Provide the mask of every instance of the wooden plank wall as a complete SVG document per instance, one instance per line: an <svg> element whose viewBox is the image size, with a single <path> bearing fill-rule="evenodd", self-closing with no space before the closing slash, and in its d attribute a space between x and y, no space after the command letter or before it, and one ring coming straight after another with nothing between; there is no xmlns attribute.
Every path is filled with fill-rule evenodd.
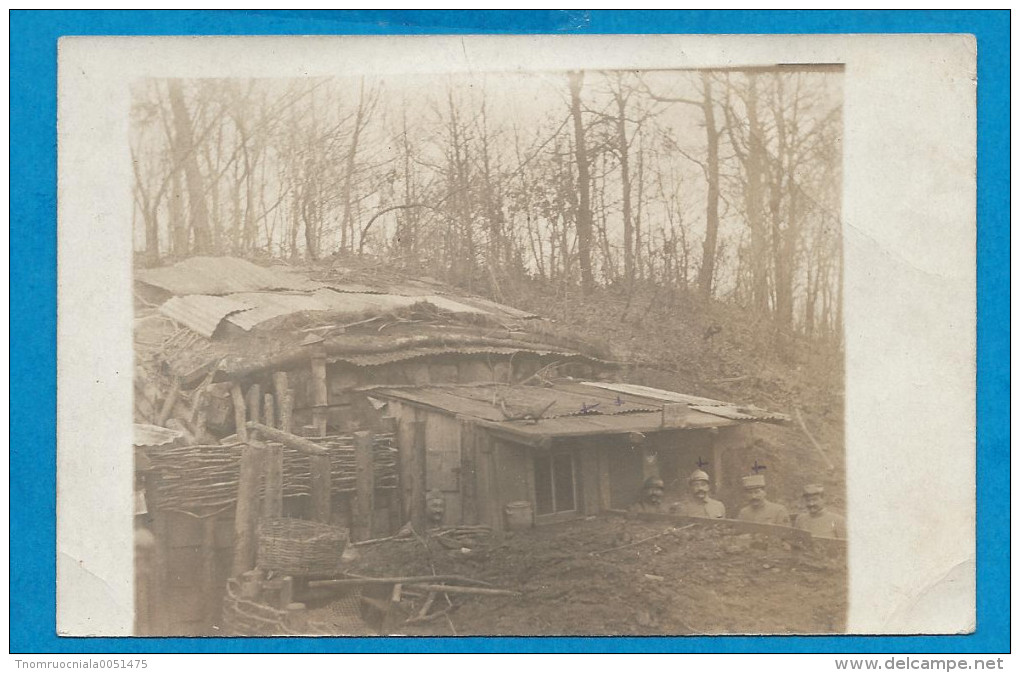
<svg viewBox="0 0 1020 673"><path fill-rule="evenodd" d="M153 626L155 633L163 635L212 635L209 626L219 621L223 588L231 573L234 525L232 511L201 518L178 512L156 512L154 527L167 535L161 545L165 560L157 571L160 575L156 579L158 597L154 612Z"/></svg>
<svg viewBox="0 0 1020 673"><path fill-rule="evenodd" d="M461 448L460 425L458 419L439 413L426 413L425 424L425 491L441 491L446 503L444 525L458 525L462 523L461 482Z"/></svg>

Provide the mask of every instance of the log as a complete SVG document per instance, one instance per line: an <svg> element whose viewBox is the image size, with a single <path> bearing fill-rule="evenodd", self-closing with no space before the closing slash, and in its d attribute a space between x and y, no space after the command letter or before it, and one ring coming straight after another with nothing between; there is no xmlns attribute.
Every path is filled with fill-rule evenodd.
<svg viewBox="0 0 1020 673"><path fill-rule="evenodd" d="M231 397L233 402L236 431L239 441L243 442L247 442L246 419L246 404L240 386L236 383L231 386Z"/></svg>
<svg viewBox="0 0 1020 673"><path fill-rule="evenodd" d="M235 578L255 567L256 535L258 512L259 479L260 481L263 451L253 446L244 446L242 450L235 519L234 555L232 573Z"/></svg>
<svg viewBox="0 0 1020 673"><path fill-rule="evenodd" d="M164 426L170 416L179 396L181 385L180 377L174 377L170 390L155 420L155 425Z"/></svg>
<svg viewBox="0 0 1020 673"><path fill-rule="evenodd" d="M310 496L311 502L311 520L327 523L331 522L332 509L331 504L331 471L329 455L312 455L309 458L311 470Z"/></svg>
<svg viewBox="0 0 1020 673"><path fill-rule="evenodd" d="M323 351L312 356L311 360L313 423L317 436L325 436L327 424L328 390L326 367L326 358Z"/></svg>
<svg viewBox="0 0 1020 673"><path fill-rule="evenodd" d="M373 584L402 584L406 585L427 582L459 582L465 584L491 586L488 582L458 575L429 575L427 576L385 577L362 577L338 579L310 580L307 585L311 588L340 588Z"/></svg>
<svg viewBox="0 0 1020 673"><path fill-rule="evenodd" d="M517 596L520 592L502 589L498 589L475 587L452 586L429 584L410 584L409 588L417 589L430 592L453 594L486 595Z"/></svg>
<svg viewBox="0 0 1020 673"><path fill-rule="evenodd" d="M422 618L428 615L429 610L433 604L436 596L436 592L429 592L424 603L419 611L417 615L418 618Z"/></svg>
<svg viewBox="0 0 1020 673"><path fill-rule="evenodd" d="M374 506L373 435L366 431L355 432L356 484L356 495L352 523L353 535L356 540L362 540L370 538L372 534L372 522Z"/></svg>
<svg viewBox="0 0 1020 673"><path fill-rule="evenodd" d="M250 430L257 431L264 440L269 440L277 442L308 455L328 455L326 449L309 440L284 431L269 427L259 423L249 423L246 427Z"/></svg>
<svg viewBox="0 0 1020 673"><path fill-rule="evenodd" d="M434 613L425 615L420 614L417 616L404 621L404 625L412 625L426 623L447 615L452 611L453 607L452 605Z"/></svg>
<svg viewBox="0 0 1020 673"><path fill-rule="evenodd" d="M292 432L291 424L292 400L289 389L288 376L285 372L275 372L273 375L273 381L278 413L277 418L279 424L278 427L285 432Z"/></svg>

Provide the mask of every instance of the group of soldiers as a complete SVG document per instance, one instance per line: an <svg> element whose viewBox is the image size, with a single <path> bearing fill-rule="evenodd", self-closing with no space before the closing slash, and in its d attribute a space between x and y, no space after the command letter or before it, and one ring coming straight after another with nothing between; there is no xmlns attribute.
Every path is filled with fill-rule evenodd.
<svg viewBox="0 0 1020 673"><path fill-rule="evenodd" d="M826 508L824 489L820 484L810 484L804 487L802 496L805 512L792 518L786 506L767 500L764 475L757 473L743 477L742 483L748 503L738 511L736 519L750 522L792 527L806 531L815 537L846 539L846 527L844 518ZM711 497L710 476L699 468L688 477L688 491L680 501L669 504L664 502L665 487L663 481L657 477L651 477L644 482L641 501L632 506L632 511L670 513L686 516L721 519L726 517L726 509L723 503Z"/></svg>

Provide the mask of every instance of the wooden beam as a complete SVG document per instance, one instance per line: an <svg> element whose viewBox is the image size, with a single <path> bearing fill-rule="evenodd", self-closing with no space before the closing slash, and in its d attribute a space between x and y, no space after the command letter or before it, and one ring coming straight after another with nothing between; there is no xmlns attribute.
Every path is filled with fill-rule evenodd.
<svg viewBox="0 0 1020 673"><path fill-rule="evenodd" d="M308 439L300 437L284 431L273 428L257 423L251 423L247 426L249 430L257 431L263 439L278 442L303 453L307 455L328 455L326 449Z"/></svg>
<svg viewBox="0 0 1020 673"><path fill-rule="evenodd" d="M239 441L246 442L248 438L245 425L246 421L246 403L240 387L236 382L231 387L231 396L234 409L234 414L236 431Z"/></svg>
<svg viewBox="0 0 1020 673"><path fill-rule="evenodd" d="M311 501L311 519L325 523L331 523L332 513L331 473L330 460L328 454L310 455L311 479L310 489Z"/></svg>
<svg viewBox="0 0 1020 673"><path fill-rule="evenodd" d="M232 571L233 576L237 577L255 567L256 534L258 507L259 483L262 471L263 451L253 446L246 445L242 449L235 520L234 555Z"/></svg>
<svg viewBox="0 0 1020 673"><path fill-rule="evenodd" d="M316 429L317 436L325 436L327 427L328 387L326 368L326 359L324 351L312 356L311 360L313 423Z"/></svg>
<svg viewBox="0 0 1020 673"><path fill-rule="evenodd" d="M354 504L352 527L355 539L360 540L371 538L372 534L372 522L374 506L374 480L373 453L374 439L371 432L360 431L355 433L356 483L356 496Z"/></svg>

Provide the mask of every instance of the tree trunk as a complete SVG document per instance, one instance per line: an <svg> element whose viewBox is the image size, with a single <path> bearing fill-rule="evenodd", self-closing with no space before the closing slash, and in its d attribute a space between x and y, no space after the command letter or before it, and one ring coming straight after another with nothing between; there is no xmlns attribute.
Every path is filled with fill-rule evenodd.
<svg viewBox="0 0 1020 673"><path fill-rule="evenodd" d="M706 157L707 188L706 211L706 228L701 265L698 280L699 295L705 300L711 299L714 279L719 220L719 202L720 198L719 179L719 132L716 125L711 79L709 73L702 73L703 99L702 109L705 123L707 148Z"/></svg>
<svg viewBox="0 0 1020 673"><path fill-rule="evenodd" d="M632 207L631 200L631 186L628 147L628 143L626 131L626 100L623 95L622 82L614 93L615 100L617 107L617 115L615 127L617 148L618 148L621 171L622 203L622 212L624 228L624 273L625 281L628 287L632 286L634 279L634 255L633 244L634 240Z"/></svg>
<svg viewBox="0 0 1020 673"><path fill-rule="evenodd" d="M571 99L571 113L573 122L575 145L575 159L578 170L578 177L577 181L579 198L575 223L578 237L578 248L581 276L582 291L587 295L594 290L594 281L591 261L592 231L592 222L590 186L590 174L581 109L580 95L583 83L584 71L573 71L568 74Z"/></svg>
<svg viewBox="0 0 1020 673"><path fill-rule="evenodd" d="M175 132L175 165L183 166L188 194L188 202L190 213L190 222L193 233L194 253L206 254L212 251L211 234L204 188L204 181L197 160L191 120L183 95L180 80L169 80L168 87Z"/></svg>

